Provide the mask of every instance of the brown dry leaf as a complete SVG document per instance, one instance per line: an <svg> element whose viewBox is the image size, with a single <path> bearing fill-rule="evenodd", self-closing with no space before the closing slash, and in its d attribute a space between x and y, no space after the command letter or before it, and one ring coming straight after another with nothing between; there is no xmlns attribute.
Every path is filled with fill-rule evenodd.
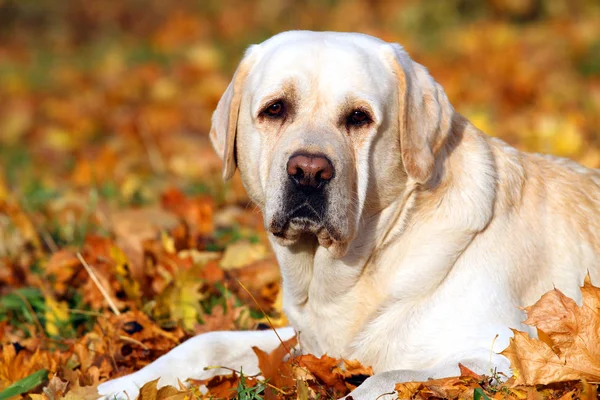
<svg viewBox="0 0 600 400"><path fill-rule="evenodd" d="M588 400L597 400L598 398L598 385L596 384L591 384L584 379L583 381L582 379L582 390L580 394L580 398Z"/></svg>
<svg viewBox="0 0 600 400"><path fill-rule="evenodd" d="M280 289L280 273L278 263L274 257L270 257L265 259L253 262L238 269L233 269L227 272L227 276L233 280L231 286L239 299L250 305L261 308L266 311L271 311L279 293Z"/></svg>
<svg viewBox="0 0 600 400"><path fill-rule="evenodd" d="M340 368L337 372L341 373L344 378L347 378L358 375L371 376L373 375L373 370L371 366L367 367L363 366L358 360L343 360L344 368L342 369Z"/></svg>
<svg viewBox="0 0 600 400"><path fill-rule="evenodd" d="M422 385L422 382L408 382L404 383L397 383L394 390L398 393L398 398L403 399L410 399L415 398L415 394L418 392Z"/></svg>
<svg viewBox="0 0 600 400"><path fill-rule="evenodd" d="M484 378L483 376L476 373L467 367L460 363L457 365L459 366L460 374L461 377L471 377L480 381Z"/></svg>
<svg viewBox="0 0 600 400"><path fill-rule="evenodd" d="M129 209L115 212L110 215L110 221L116 237L116 244L122 249L130 263L132 277L141 282L144 275L144 251L143 244L144 240L152 239L156 238L161 231L171 229L177 226L178 222L177 218L174 214L156 207L148 207L139 209Z"/></svg>
<svg viewBox="0 0 600 400"><path fill-rule="evenodd" d="M600 289L591 285L587 277L582 288L583 301L581 307L561 292L555 289L543 295L537 303L525 309L529 317L525 323L538 327L546 341L530 338L526 333L515 331L508 348L502 352L511 362L516 378L516 384L547 384L555 382L584 379L593 382L600 382L600 299Z"/></svg>
<svg viewBox="0 0 600 400"><path fill-rule="evenodd" d="M219 304L214 307L211 311L211 314L202 316L203 324L196 324L194 331L195 334L199 334L212 331L221 330L236 330L236 323L242 312L242 307L235 307L235 301L232 296L231 296L226 299L227 304L225 308Z"/></svg>
<svg viewBox="0 0 600 400"><path fill-rule="evenodd" d="M90 384L139 368L177 342L157 333L155 321L110 318L106 303L77 261L55 259L48 262L44 253L72 245L81 221L93 233L96 228L116 239L125 256L109 251L116 246L110 239L101 246L89 246L84 254L113 299L125 310L152 312L162 326L173 326L169 308L164 314L154 312L157 298L189 264L174 259L183 250L229 247L229 238L221 240L210 225L209 211L218 227L248 227L266 244L261 213L251 209L239 173L226 185L220 181L220 160L209 141L210 117L228 83L248 38L296 25L314 29L359 30L402 43L432 72L458 108L478 127L523 149L569 155L593 168L600 166L598 139L600 92L597 42L600 33L597 2L505 1L472 2L469 14L449 5L432 7L430 2L354 0L350 2L280 2L266 8L262 2L199 2L185 0L174 7L165 1L80 2L42 3L32 11L27 2L9 1L11 22L6 28L0 55L0 93L3 103L0 113L0 220L0 292L26 286L38 290L47 276L57 303L106 313L89 333L91 324L73 324L68 337L56 337L67 346L38 354L37 365L57 363L59 378L69 380L72 393L79 393L75 383ZM580 315L564 313L572 305L561 305L549 315L540 313L539 337L553 357L570 361L572 349L590 344L577 337L586 334ZM221 210L212 210L204 200L167 192L165 196L177 214L162 210L176 223L162 228L154 215L125 216L134 224L157 223L147 232L123 229L117 212L129 213L128 199L136 204L158 198L163 188L173 185L195 189L198 182L212 192ZM8 319L0 323L0 345L21 348L8 366L0 360L0 373L27 373L36 348L55 348L33 323ZM248 269L235 270L248 275L225 274L214 261L195 277L203 280L203 292L222 280L240 278L264 308L281 309L281 291ZM554 384L544 389L522 386L510 389L509 398L595 398L595 384ZM206 327L240 326L230 310L216 309ZM40 86L29 65L40 58L52 60ZM90 219L86 217L89 197L80 195L88 190L100 193L100 203ZM307 372L305 397L330 395L312 388L319 379ZM95 42L107 44L101 55L81 53ZM59 198L49 201L28 201L49 190ZM429 42L442 32L446 40L431 48ZM243 253L238 264L245 267L253 262ZM230 282L231 289L242 299L245 293ZM138 56L149 44L152 57ZM39 25L36 15L53 17ZM148 251L144 239L159 243ZM162 333L180 338L181 330ZM72 362L79 363L72 371L63 366ZM170 304L185 302L190 292ZM144 294L137 299L136 281ZM428 35L414 34L415 30L427 29ZM284 316L271 322L286 325ZM166 231L163 242L156 239L162 230ZM428 24L439 19L453 24ZM48 324L41 311L41 325ZM482 69L482 54L488 60ZM70 400L85 398L76 394ZM504 398L500 391L493 398Z"/></svg>
<svg viewBox="0 0 600 400"><path fill-rule="evenodd" d="M1 347L2 352L0 355L0 391L15 382L43 368L48 370L50 374L57 372L59 365L65 362L66 358L68 357L68 353L51 353L46 350L37 349L33 352L23 349L17 353L15 346L10 343Z"/></svg>
<svg viewBox="0 0 600 400"><path fill-rule="evenodd" d="M236 389L239 383L240 379L239 375L234 372L233 374L216 376L209 380L206 386L210 395L215 398L224 399L234 399L236 396ZM253 378L245 377L245 383L247 387L254 387L258 382Z"/></svg>
<svg viewBox="0 0 600 400"><path fill-rule="evenodd" d="M305 369L309 372L321 383L332 390L335 394L339 394L343 395L349 391L345 383L344 378L339 369L340 360L335 359L326 355L319 358L309 354L310 355L302 355L294 359L299 368Z"/></svg>
<svg viewBox="0 0 600 400"><path fill-rule="evenodd" d="M164 208L180 217L194 232L201 234L207 234L213 232L213 216L214 202L211 198L206 196L188 197L182 192L175 188L170 188L161 195L161 203Z"/></svg>
<svg viewBox="0 0 600 400"><path fill-rule="evenodd" d="M423 382L417 382L401 383L397 384L395 389L399 398L415 398L428 399L432 398L453 399L473 399L473 389L480 388L479 381L471 376L458 377L430 380Z"/></svg>
<svg viewBox="0 0 600 400"><path fill-rule="evenodd" d="M172 386L164 386L159 389L157 393L157 400L173 400L181 398L183 399L186 395L189 395L189 391L185 390L186 391L179 390Z"/></svg>
<svg viewBox="0 0 600 400"><path fill-rule="evenodd" d="M157 386L158 382L160 378L157 378L157 379L150 381L143 385L141 389L137 398L137 400L157 400L158 391Z"/></svg>
<svg viewBox="0 0 600 400"><path fill-rule="evenodd" d="M97 385L91 386L80 386L76 383L68 392L65 396L60 398L60 400L98 400L98 392Z"/></svg>
<svg viewBox="0 0 600 400"><path fill-rule="evenodd" d="M20 236L38 252L41 248L41 243L34 223L30 215L24 211L24 209L15 202L4 202L0 202L0 213L7 215L19 232Z"/></svg>
<svg viewBox="0 0 600 400"><path fill-rule="evenodd" d="M63 249L53 253L48 261L45 265L45 271L47 275L52 275L54 284L53 285L53 291L58 295L63 295L69 286L71 280L76 272L81 268L81 264L76 255L73 251Z"/></svg>
<svg viewBox="0 0 600 400"><path fill-rule="evenodd" d="M297 343L297 337L295 336L283 342L274 350L268 354L256 347L252 347L258 359L259 368L263 376L269 383L278 388L284 389L294 387L295 385L293 377L292 368L289 363L284 363L284 357L290 353L292 349Z"/></svg>
<svg viewBox="0 0 600 400"><path fill-rule="evenodd" d="M63 381L55 374L49 381L47 386L43 388L43 393L48 396L52 400L54 400L62 397L66 393L69 382Z"/></svg>
<svg viewBox="0 0 600 400"><path fill-rule="evenodd" d="M213 284L217 282L223 281L225 277L224 272L218 265L218 261L208 261L203 267L200 276L206 283Z"/></svg>

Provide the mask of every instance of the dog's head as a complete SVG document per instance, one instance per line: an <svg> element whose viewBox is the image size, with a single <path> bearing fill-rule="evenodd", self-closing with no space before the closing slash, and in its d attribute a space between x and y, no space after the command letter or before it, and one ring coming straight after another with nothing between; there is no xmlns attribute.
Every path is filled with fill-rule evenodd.
<svg viewBox="0 0 600 400"><path fill-rule="evenodd" d="M210 135L215 148L224 161L223 177L228 180L238 167L250 197L263 210L266 228L280 244L289 245L309 235L314 237L336 257L342 257L358 231L360 219L379 212L397 198L408 183L424 184L433 177L436 155L450 128L453 111L443 91L422 66L412 61L401 47L363 34L293 31L277 35L261 44L249 48L215 111Z"/></svg>

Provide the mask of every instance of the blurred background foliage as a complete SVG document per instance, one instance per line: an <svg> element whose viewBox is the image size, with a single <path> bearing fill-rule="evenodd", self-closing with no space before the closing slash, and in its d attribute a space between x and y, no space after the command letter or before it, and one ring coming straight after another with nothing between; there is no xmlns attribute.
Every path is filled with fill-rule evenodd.
<svg viewBox="0 0 600 400"><path fill-rule="evenodd" d="M398 42L442 84L455 108L486 133L500 137L522 150L546 152L573 158L590 167L600 167L600 2L593 0L320 0L227 0L132 0L110 1L62 0L0 0L0 339L5 354L14 342L34 353L40 344L48 349L88 347L68 340L101 335L95 321L111 312L73 252L81 251L121 308L135 314L118 321L173 330L178 323L188 334L213 329L229 329L255 326L239 315L223 284L246 275L267 311L278 312L277 267L268 250L259 214L249 205L238 177L225 186L221 181L220 164L207 139L212 113L246 47L288 29L359 31ZM108 346L115 358L100 372L79 367L89 384L140 367L158 354L123 355L122 335L140 333L130 330L114 334L121 347ZM185 337L179 330L174 340L156 347L153 337L134 337L163 353ZM22 376L5 376L0 369L0 389ZM252 304L234 282L235 298ZM22 371L24 377L35 367L15 367L4 372ZM210 314L215 304L222 304L221 315ZM58 366L67 355L53 353ZM30 365L48 368L49 360ZM159 210L148 210L149 205L160 203ZM78 363L87 360L80 351Z"/></svg>
<svg viewBox="0 0 600 400"><path fill-rule="evenodd" d="M359 31L402 43L414 59L425 65L443 86L455 108L485 132L502 138L523 150L546 152L573 158L592 168L600 165L600 3L592 0L428 0L332 0L230 1L206 0L125 0L114 2L35 0L0 0L0 264L6 275L16 259L28 268L42 253L68 244L81 245L88 234L110 235L116 230L111 210L156 203L170 186L180 188L184 196L207 194L216 205L248 203L238 178L224 187L220 179L220 162L206 139L212 113L246 47L283 30L296 29Z"/></svg>
<svg viewBox="0 0 600 400"><path fill-rule="evenodd" d="M318 1L314 0L252 1L183 0L175 2L158 0L106 2L35 0L0 0L0 96L3 106L0 112L0 143L3 148L27 144L18 158L44 154L43 162L68 170L77 169L77 156L91 146L97 150L117 136L156 142L157 152L153 166L197 175L199 167L188 169L166 142L181 134L207 135L211 112L247 45L259 42L280 31L292 29L359 31L402 43L414 58L429 68L434 77L443 85L455 107L486 132L503 138L524 150L548 152L573 157L590 166L600 166L600 82L600 3L592 0L447 0L443 1L383 0ZM18 156L2 153L3 164ZM15 184L15 171L8 171L11 184Z"/></svg>

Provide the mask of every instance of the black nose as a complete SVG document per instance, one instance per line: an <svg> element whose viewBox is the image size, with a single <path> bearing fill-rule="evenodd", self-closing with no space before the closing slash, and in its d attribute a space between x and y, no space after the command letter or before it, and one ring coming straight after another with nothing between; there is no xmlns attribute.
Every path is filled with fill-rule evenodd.
<svg viewBox="0 0 600 400"><path fill-rule="evenodd" d="M334 177L334 168L330 161L324 156L316 154L296 154L289 158L287 165L287 171L288 175L296 185L300 189L307 191L319 190Z"/></svg>

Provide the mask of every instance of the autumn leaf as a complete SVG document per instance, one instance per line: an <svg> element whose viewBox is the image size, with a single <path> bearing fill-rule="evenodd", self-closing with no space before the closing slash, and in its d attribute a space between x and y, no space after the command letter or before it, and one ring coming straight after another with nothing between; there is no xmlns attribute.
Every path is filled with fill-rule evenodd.
<svg viewBox="0 0 600 400"><path fill-rule="evenodd" d="M97 400L98 396L98 391L96 386L79 386L78 382L75 382L75 385L72 385L66 395L60 398L60 400Z"/></svg>
<svg viewBox="0 0 600 400"><path fill-rule="evenodd" d="M332 390L336 395L340 394L344 394L349 391L345 383L343 374L339 371L338 366L342 361L324 355L321 357L316 357L313 355L308 354L299 356L295 360L297 363L296 369L305 370L315 377L317 381L325 385L327 388Z"/></svg>
<svg viewBox="0 0 600 400"><path fill-rule="evenodd" d="M57 375L54 375L43 389L43 393L51 400L63 398L68 389L69 383L68 381L64 381L60 379Z"/></svg>
<svg viewBox="0 0 600 400"><path fill-rule="evenodd" d="M45 318L46 322L45 327L47 333L51 336L57 336L61 331L61 326L64 326L69 320L68 304L65 302L59 302L55 300L52 296L48 295L45 299L46 301L46 305Z"/></svg>
<svg viewBox="0 0 600 400"><path fill-rule="evenodd" d="M514 336L511 340L509 347L502 352L510 361L516 377L516 384L545 384L556 382L585 379L591 382L600 382L600 316L598 312L600 308L600 289L592 286L588 276L581 290L583 299L581 308L572 300L556 289L544 294L538 302L525 309L528 317L525 323L537 327L545 341L531 338L525 333L513 330Z"/></svg>
<svg viewBox="0 0 600 400"><path fill-rule="evenodd" d="M0 400L5 400L18 395L25 393L30 390L31 390L40 385L47 379L48 371L44 369L41 369L3 389L0 393Z"/></svg>
<svg viewBox="0 0 600 400"><path fill-rule="evenodd" d="M295 386L295 382L293 378L292 366L284 362L284 357L290 354L293 348L297 343L297 339L295 336L283 342L274 350L268 354L256 347L251 347L258 359L258 365L263 377L271 384L276 387L283 389L289 388Z"/></svg>
<svg viewBox="0 0 600 400"><path fill-rule="evenodd" d="M250 243L246 241L239 241L228 246L220 263L221 268L225 270L237 269L252 263L253 262L261 260L268 255L268 250L263 244L257 243Z"/></svg>
<svg viewBox="0 0 600 400"><path fill-rule="evenodd" d="M368 32L388 41L399 42L441 83L456 109L487 133L501 138L520 149L566 155L591 167L599 167L600 52L597 2L547 6L550 2L494 0L470 4L467 11L452 2L377 1L279 3L265 7L262 2L166 2L37 2L34 8L27 2L0 2L2 45L0 52L0 349L0 390L43 368L67 385L63 400L92 399L97 383L138 370L194 333L222 329L253 328L260 323L287 326L277 262L270 251L261 213L250 203L239 174L226 184L221 181L221 161L207 138L213 112L246 46L290 28ZM516 333L510 352L518 350L517 377L521 368L533 373L529 382L587 375L589 379L533 386L515 385L516 377L501 385L494 379L460 370L463 379L404 385L408 397L448 396L503 398L596 398L597 335L592 295L581 310L554 291L546 297L544 307L528 307L528 322L538 327L538 341ZM334 388L347 390L370 374L369 368L350 361L325 358L306 359L306 367L292 357L282 363L291 365L295 380L289 391L268 388L263 395L284 398L330 398ZM238 376L214 380L209 388L228 398L246 383L251 390L258 381ZM78 258L79 251L108 295L102 294ZM176 399L189 394L160 388L156 395ZM51 384L46 393L40 386L29 397L50 400ZM480 380L483 393L464 379ZM107 297L117 305L117 315L107 306Z"/></svg>
<svg viewBox="0 0 600 400"><path fill-rule="evenodd" d="M226 375L216 376L209 380L206 386L210 395L216 398L223 399L233 399L237 397L236 389L239 387L242 377L235 372L230 375ZM257 379L255 378L244 376L244 387L255 387L258 383Z"/></svg>
<svg viewBox="0 0 600 400"><path fill-rule="evenodd" d="M140 389L139 395L138 395L137 399L140 400L155 400L157 399L158 389L157 387L159 379L155 379L144 384Z"/></svg>

